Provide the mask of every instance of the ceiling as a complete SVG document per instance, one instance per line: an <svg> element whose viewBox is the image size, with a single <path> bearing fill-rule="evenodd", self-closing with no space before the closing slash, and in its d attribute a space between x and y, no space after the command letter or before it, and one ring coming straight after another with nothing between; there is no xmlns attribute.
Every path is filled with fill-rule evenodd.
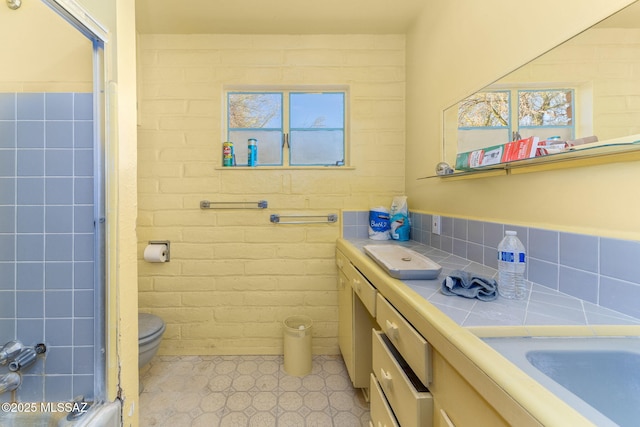
<svg viewBox="0 0 640 427"><path fill-rule="evenodd" d="M636 2L625 8L598 24L599 27L606 28L638 28L640 25L640 1L636 1Z"/></svg>
<svg viewBox="0 0 640 427"><path fill-rule="evenodd" d="M405 33L417 15L430 2L426 0L214 0L191 0L187 1L167 0L136 0L136 24L138 32L144 34L328 34L400 34ZM640 23L640 1L637 1L620 13L602 23L601 27L638 27Z"/></svg>
<svg viewBox="0 0 640 427"><path fill-rule="evenodd" d="M429 1L425 0L225 0L136 0L136 18L137 32L145 34L209 34L213 33L262 34L394 34L405 33L413 20Z"/></svg>

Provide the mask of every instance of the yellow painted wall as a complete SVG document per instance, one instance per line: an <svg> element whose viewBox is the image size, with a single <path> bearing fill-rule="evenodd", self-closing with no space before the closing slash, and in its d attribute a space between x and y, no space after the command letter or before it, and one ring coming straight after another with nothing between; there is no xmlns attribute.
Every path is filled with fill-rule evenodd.
<svg viewBox="0 0 640 427"><path fill-rule="evenodd" d="M110 88L113 103L111 128L113 144L110 148L111 157L110 190L111 203L110 210L112 225L109 233L113 240L111 247L111 263L113 274L109 284L113 286L110 301L116 300L115 315L110 324L117 324L117 365L109 368L119 374L118 383L123 401L123 426L137 426L139 410L138 358L137 237L136 231L137 209L137 146L136 109L137 105L136 92L136 58L135 3L128 0L115 0L117 25L113 32L116 46L112 46L112 54L116 59L111 71Z"/></svg>
<svg viewBox="0 0 640 427"><path fill-rule="evenodd" d="M167 354L282 354L282 321L291 314L308 314L313 320L313 347L314 353L337 354L337 312L335 242L343 225L275 225L269 222L270 213L322 214L339 213L341 209L363 209L381 204L390 205L393 196L404 192L404 147L405 39L403 35L363 36L143 35L139 39L140 76L140 118L138 164L139 196L139 297L141 310L158 314L168 323L160 352ZM349 85L351 116L350 154L352 167L339 170L268 169L244 170L220 169L223 135L223 87L229 85ZM171 262L153 265L140 260L147 240L171 240ZM269 201L266 210L200 210L199 203L204 199L214 201Z"/></svg>
<svg viewBox="0 0 640 427"><path fill-rule="evenodd" d="M136 67L135 3L128 0L76 0L80 5L108 30L108 39L105 50L106 79L109 83L106 88L109 103L107 129L108 133L107 160L107 302L107 396L110 401L119 398L122 402L122 426L138 427L138 338L137 249L136 225L137 211L137 186Z"/></svg>
<svg viewBox="0 0 640 427"><path fill-rule="evenodd" d="M108 126L109 139L107 168L108 240L108 319L108 361L107 372L108 398L115 399L117 395L122 401L122 426L137 427L139 419L138 349L137 236L136 231L137 201L136 52L135 16L135 3L128 0L77 0L109 31L106 52L107 92L109 97Z"/></svg>
<svg viewBox="0 0 640 427"><path fill-rule="evenodd" d="M441 156L442 111L456 101L488 84L631 2L627 0L605 2L573 0L562 2L547 0L527 3L493 0L482 2L461 0L433 5L419 17L407 36L407 123L406 186L411 208L450 216L556 229L603 236L640 239L640 197L636 187L640 179L639 162L620 163L521 175L504 176L452 182L438 179L417 180L432 173Z"/></svg>
<svg viewBox="0 0 640 427"><path fill-rule="evenodd" d="M92 92L92 43L67 23L41 1L24 1L19 9L11 10L3 3L0 8L0 57L2 61L0 68L0 92Z"/></svg>

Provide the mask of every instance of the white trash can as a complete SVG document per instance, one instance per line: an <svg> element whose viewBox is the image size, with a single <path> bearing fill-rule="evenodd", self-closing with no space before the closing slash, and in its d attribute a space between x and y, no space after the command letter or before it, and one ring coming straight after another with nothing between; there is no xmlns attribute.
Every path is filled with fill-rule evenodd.
<svg viewBox="0 0 640 427"><path fill-rule="evenodd" d="M297 376L303 376L309 374L312 369L312 355L311 351L312 347L311 342L312 319L307 316L301 315L289 316L284 321L284 371L290 375Z"/></svg>

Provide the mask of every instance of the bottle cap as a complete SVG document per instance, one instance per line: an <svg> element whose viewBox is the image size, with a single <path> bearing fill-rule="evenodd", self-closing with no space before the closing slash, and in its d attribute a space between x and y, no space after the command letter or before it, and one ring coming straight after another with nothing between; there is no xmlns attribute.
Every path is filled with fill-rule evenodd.
<svg viewBox="0 0 640 427"><path fill-rule="evenodd" d="M517 235L517 232L512 230L509 230L505 231L505 234L510 236L514 236Z"/></svg>

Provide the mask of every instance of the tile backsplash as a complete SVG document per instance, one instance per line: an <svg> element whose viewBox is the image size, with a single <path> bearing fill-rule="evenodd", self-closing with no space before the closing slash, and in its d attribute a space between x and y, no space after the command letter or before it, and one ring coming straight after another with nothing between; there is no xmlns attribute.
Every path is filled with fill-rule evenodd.
<svg viewBox="0 0 640 427"><path fill-rule="evenodd" d="M635 317L640 319L640 242L564 232L552 230L448 217L441 217L441 235L431 234L431 214L413 213L409 214L411 219L411 239L420 243L435 247L469 260L497 269L497 247L506 230L516 230L527 251L527 279L532 282L607 308ZM343 237L357 239L368 238L368 211L344 211L343 216Z"/></svg>

